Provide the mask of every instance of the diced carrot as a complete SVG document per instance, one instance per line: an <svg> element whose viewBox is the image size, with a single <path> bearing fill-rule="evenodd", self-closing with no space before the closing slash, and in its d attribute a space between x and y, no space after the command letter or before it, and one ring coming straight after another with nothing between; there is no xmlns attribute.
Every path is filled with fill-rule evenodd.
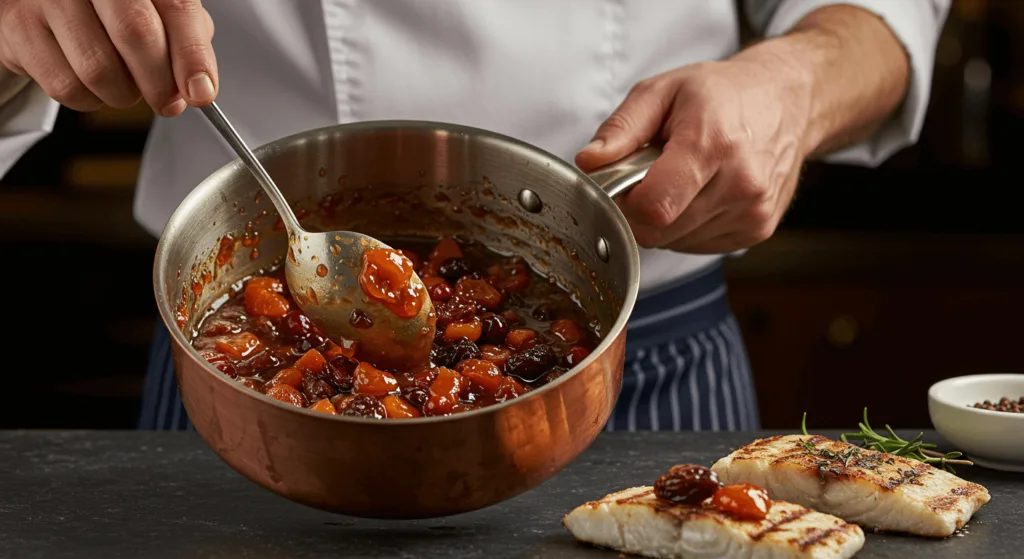
<svg viewBox="0 0 1024 559"><path fill-rule="evenodd" d="M278 293L283 293L284 289L282 282L275 278L263 276L258 276L252 278L246 282L245 287L247 291L251 287L256 289L275 292Z"/></svg>
<svg viewBox="0 0 1024 559"><path fill-rule="evenodd" d="M244 295L244 303L246 311L250 316L257 317L266 317L274 319L279 319L283 317L291 310L291 306L288 300L280 294L270 290L262 289L250 282L246 287Z"/></svg>
<svg viewBox="0 0 1024 559"><path fill-rule="evenodd" d="M444 336L446 340L453 341L464 338L474 342L478 340L482 334L482 323L478 318L474 317L468 322L458 322L448 324L445 328Z"/></svg>
<svg viewBox="0 0 1024 559"><path fill-rule="evenodd" d="M279 371L269 382L270 386L275 386L285 384L293 387L297 389L301 388L302 383L305 373L299 369L293 368L286 368Z"/></svg>
<svg viewBox="0 0 1024 559"><path fill-rule="evenodd" d="M391 419L398 418L412 418L421 417L422 413L403 397L398 395L391 394L384 397L381 401L385 408L387 418Z"/></svg>
<svg viewBox="0 0 1024 559"><path fill-rule="evenodd" d="M461 362L456 366L457 370L469 381L471 391L475 393L482 394L493 395L498 389L502 380L502 376L501 372L497 366L489 361L478 359L469 359Z"/></svg>
<svg viewBox="0 0 1024 559"><path fill-rule="evenodd" d="M310 349L294 363L294 367L306 372L318 373L322 372L326 364L326 360L322 354L315 349Z"/></svg>
<svg viewBox="0 0 1024 559"><path fill-rule="evenodd" d="M506 337L505 344L514 349L520 348L521 347L528 342L534 340L536 337L536 332L530 329L516 329L510 331Z"/></svg>
<svg viewBox="0 0 1024 559"><path fill-rule="evenodd" d="M279 401L299 407L304 407L305 403L303 395L295 388L286 384L283 384L272 387L266 391L266 395Z"/></svg>
<svg viewBox="0 0 1024 559"><path fill-rule="evenodd" d="M423 408L424 414L437 416L451 414L459 404L459 396L465 383L464 377L459 373L444 367L440 367L436 378L429 389L429 396Z"/></svg>
<svg viewBox="0 0 1024 559"><path fill-rule="evenodd" d="M429 255L428 260L439 264L449 259L456 258L463 258L464 256L460 247L454 239L446 237L441 239Z"/></svg>
<svg viewBox="0 0 1024 559"><path fill-rule="evenodd" d="M226 338L215 343L215 348L219 351L236 359L244 359L263 350L264 347L260 339L254 334L250 332L243 332Z"/></svg>
<svg viewBox="0 0 1024 559"><path fill-rule="evenodd" d="M398 389L398 384L396 378L389 373L380 370L365 362L360 362L353 375L353 389L355 393L366 394L379 397L382 397Z"/></svg>
<svg viewBox="0 0 1024 559"><path fill-rule="evenodd" d="M319 400L310 407L311 410L332 415L336 415L337 411L335 407L328 398L324 398Z"/></svg>

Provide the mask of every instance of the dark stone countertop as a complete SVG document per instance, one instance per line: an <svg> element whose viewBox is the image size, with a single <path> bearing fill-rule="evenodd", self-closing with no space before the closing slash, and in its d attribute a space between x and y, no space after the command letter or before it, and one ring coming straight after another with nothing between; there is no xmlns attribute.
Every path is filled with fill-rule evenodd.
<svg viewBox="0 0 1024 559"><path fill-rule="evenodd" d="M618 558L618 554L577 544L560 523L562 516L577 505L627 487L649 483L673 464L685 462L708 464L754 438L751 434L650 433L602 435L591 448L565 471L536 489L495 507L455 517L414 522L370 521L338 516L291 503L256 486L231 470L194 433L10 431L0 433L0 556L7 558L46 557L206 557L307 557ZM1020 557L1024 548L1024 476L975 468L962 468L960 475L985 485L993 496L961 533L944 540L870 534L858 558L923 557L930 559Z"/></svg>

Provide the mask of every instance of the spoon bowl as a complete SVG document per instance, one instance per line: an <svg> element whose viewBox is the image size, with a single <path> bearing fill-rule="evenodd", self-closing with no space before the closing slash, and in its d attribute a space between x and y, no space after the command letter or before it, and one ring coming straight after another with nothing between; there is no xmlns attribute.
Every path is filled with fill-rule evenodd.
<svg viewBox="0 0 1024 559"><path fill-rule="evenodd" d="M242 139L216 104L212 103L200 109L253 174L277 210L288 233L288 254L284 264L287 284L298 306L328 338L337 343L358 342L360 358L385 369L412 370L428 362L435 329L436 317L425 287L407 259L380 241L369 236L349 231L311 232L302 227L287 201L266 170Z"/></svg>

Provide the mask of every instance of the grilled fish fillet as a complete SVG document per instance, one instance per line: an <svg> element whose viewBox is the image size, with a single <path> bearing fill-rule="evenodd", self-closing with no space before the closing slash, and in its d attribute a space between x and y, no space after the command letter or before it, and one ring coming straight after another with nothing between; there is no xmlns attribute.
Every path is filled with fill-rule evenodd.
<svg viewBox="0 0 1024 559"><path fill-rule="evenodd" d="M983 486L963 480L952 474L916 460L864 449L820 436L788 435L758 440L719 460L712 468L722 483L751 483L767 490L771 498L785 500L838 516L844 520L881 531L904 532L921 536L946 537L962 527L980 507L990 500L989 493Z"/></svg>
<svg viewBox="0 0 1024 559"><path fill-rule="evenodd" d="M660 559L723 558L766 559L811 558L851 558L864 545L864 534L858 526L792 503L774 501L766 519L761 521L737 520L708 506L671 504L655 497L652 486L627 489L577 507L563 519L563 524L577 540L622 552Z"/></svg>

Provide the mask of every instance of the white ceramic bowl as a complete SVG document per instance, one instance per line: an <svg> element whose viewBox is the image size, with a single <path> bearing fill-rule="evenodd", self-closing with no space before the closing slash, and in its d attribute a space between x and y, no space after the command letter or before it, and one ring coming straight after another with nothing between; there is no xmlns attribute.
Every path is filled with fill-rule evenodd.
<svg viewBox="0 0 1024 559"><path fill-rule="evenodd" d="M987 400L996 402L1004 396L1015 400L1024 395L1024 374L979 374L946 379L931 386L928 393L930 419L936 431L979 466L1008 471L1024 472L1024 413L1013 413L985 410L972 407L976 402Z"/></svg>

